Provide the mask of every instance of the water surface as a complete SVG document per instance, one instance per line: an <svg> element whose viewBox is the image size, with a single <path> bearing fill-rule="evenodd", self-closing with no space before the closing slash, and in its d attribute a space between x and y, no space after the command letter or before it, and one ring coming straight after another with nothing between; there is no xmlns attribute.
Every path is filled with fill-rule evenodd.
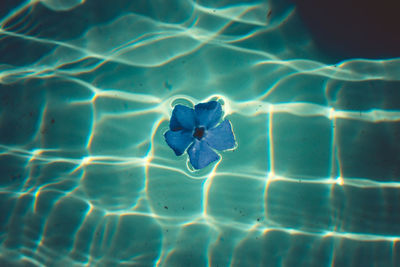
<svg viewBox="0 0 400 267"><path fill-rule="evenodd" d="M292 3L260 1L164 1L34 0L28 1L5 1L0 16L0 266L371 266L400 266L400 60L396 58L375 59L351 58L344 60L329 56L318 47ZM163 140L174 104L181 103L189 106L212 99L222 101L226 119L231 121L238 145L236 150L221 153L222 160L198 172L190 171L186 154L178 158Z"/></svg>

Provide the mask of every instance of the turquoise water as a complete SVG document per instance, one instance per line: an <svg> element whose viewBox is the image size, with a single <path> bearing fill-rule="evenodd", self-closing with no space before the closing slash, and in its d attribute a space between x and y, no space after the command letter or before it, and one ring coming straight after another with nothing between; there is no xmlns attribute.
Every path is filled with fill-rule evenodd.
<svg viewBox="0 0 400 267"><path fill-rule="evenodd" d="M400 58L376 59L350 58L340 60L329 56L316 45L293 4L273 1L126 1L33 0L29 1L4 1L0 14L0 266L327 266L400 266ZM178 103L190 106L214 99L222 103L226 118L231 121L238 148L221 153L222 160L199 171L192 171L186 155L177 157L164 141L173 106Z"/></svg>

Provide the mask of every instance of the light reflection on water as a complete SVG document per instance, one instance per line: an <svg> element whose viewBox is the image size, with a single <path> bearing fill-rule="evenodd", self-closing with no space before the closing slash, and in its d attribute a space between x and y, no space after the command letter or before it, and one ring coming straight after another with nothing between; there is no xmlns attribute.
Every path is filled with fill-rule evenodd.
<svg viewBox="0 0 400 267"><path fill-rule="evenodd" d="M0 265L57 266L300 266L367 266L373 262L395 267L399 262L400 214L399 200L400 176L400 113L399 76L400 63L398 59L378 60L352 59L327 65L300 22L294 7L290 5L276 9L268 2L219 3L172 1L168 4L158 1L112 1L23 1L2 17L0 24L0 158L1 250ZM197 172L188 169L186 156L176 157L163 139L174 103L197 104L211 99L222 99L225 114L232 123L238 144L237 150L222 153L222 161ZM370 255L360 260L359 254Z"/></svg>

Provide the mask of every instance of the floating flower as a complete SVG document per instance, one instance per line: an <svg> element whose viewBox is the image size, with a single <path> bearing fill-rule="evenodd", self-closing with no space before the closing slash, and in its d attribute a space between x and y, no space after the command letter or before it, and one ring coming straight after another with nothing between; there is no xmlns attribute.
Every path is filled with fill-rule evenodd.
<svg viewBox="0 0 400 267"><path fill-rule="evenodd" d="M170 129L164 135L166 142L173 150L177 156L181 155L187 150L191 165L196 169L201 169L207 166L221 157L214 150L220 151L234 148L236 143L231 124L229 120L225 120L220 123L222 112L221 104L216 101L211 101L206 103L200 103L195 105L194 109L179 104L174 107L170 122Z"/></svg>

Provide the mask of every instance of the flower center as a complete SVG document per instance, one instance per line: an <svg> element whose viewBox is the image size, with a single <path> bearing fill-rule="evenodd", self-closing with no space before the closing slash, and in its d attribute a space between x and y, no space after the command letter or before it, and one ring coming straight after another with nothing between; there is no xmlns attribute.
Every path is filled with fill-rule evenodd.
<svg viewBox="0 0 400 267"><path fill-rule="evenodd" d="M198 138L196 139L201 140L204 135L205 129L204 127L196 127L194 132L193 137Z"/></svg>

